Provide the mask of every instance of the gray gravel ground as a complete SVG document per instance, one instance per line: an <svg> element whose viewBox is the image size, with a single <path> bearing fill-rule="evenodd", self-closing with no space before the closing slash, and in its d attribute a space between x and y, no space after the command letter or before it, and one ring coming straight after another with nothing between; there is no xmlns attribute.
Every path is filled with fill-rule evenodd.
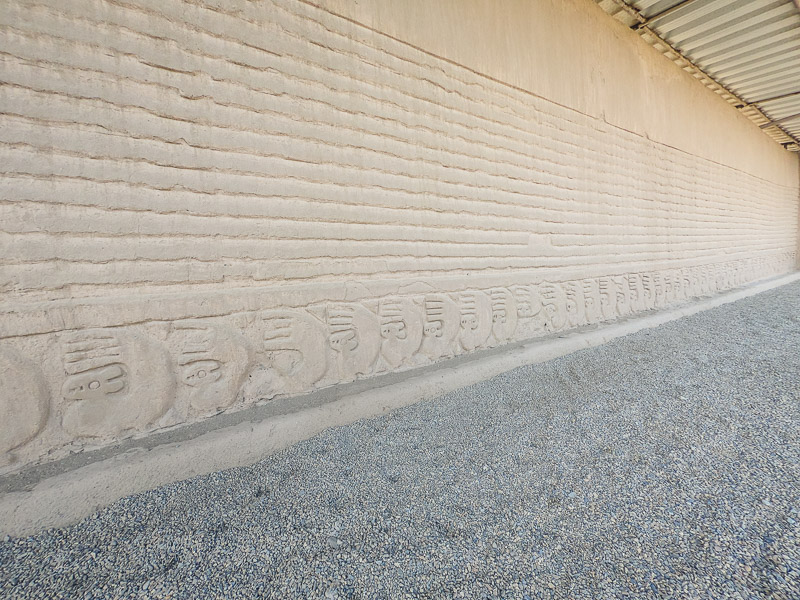
<svg viewBox="0 0 800 600"><path fill-rule="evenodd" d="M521 368L477 385L381 417L334 429L249 467L217 473L126 498L73 527L0 543L0 593L8 598L559 598L568 599L643 598L800 599L800 284L795 284L543 364Z"/></svg>

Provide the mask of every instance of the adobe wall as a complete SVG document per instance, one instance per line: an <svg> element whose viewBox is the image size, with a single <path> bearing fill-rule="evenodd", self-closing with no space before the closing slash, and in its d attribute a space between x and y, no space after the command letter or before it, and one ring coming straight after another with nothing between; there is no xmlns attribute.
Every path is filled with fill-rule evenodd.
<svg viewBox="0 0 800 600"><path fill-rule="evenodd" d="M369 0L318 0L322 7L297 0L74 0L9 1L0 12L0 408L0 473L27 465L317 388L426 364L481 349L615 319L722 291L795 269L798 243L798 162L742 116L586 0Z"/></svg>

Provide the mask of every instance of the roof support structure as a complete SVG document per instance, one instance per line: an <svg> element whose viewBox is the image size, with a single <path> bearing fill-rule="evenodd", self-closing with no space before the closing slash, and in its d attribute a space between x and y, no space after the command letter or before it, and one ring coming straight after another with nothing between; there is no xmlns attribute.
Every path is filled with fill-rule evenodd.
<svg viewBox="0 0 800 600"><path fill-rule="evenodd" d="M766 98L750 102L749 105L758 105L774 101L781 100L792 97L796 96L800 96L800 91L796 91Z"/></svg>
<svg viewBox="0 0 800 600"><path fill-rule="evenodd" d="M634 29L638 30L642 27L648 25L655 20L659 18L667 15L681 8L686 5L691 3L696 0L683 0L677 4L654 15L647 17L645 21L634 26Z"/></svg>
<svg viewBox="0 0 800 600"><path fill-rule="evenodd" d="M645 41L722 98L739 110L777 142L792 151L800 151L800 134L794 125L787 127L781 125L794 120L797 115L782 116L787 113L784 106L778 118L773 118L760 107L769 102L800 96L800 89L788 91L768 97L755 100L746 100L737 91L720 82L725 78L724 72L714 71L715 76L711 75L693 61L691 49L685 54L671 42L669 34L661 35L658 30L684 15L669 17L682 8L687 8L689 18L713 0L686 0L678 1L670 7L649 16L645 16L646 6L652 6L654 2L644 2L640 0L595 0L608 13L638 33ZM784 0L790 6L795 6L800 12L800 0ZM722 80L715 79L718 75ZM702 60L702 54L698 58Z"/></svg>
<svg viewBox="0 0 800 600"><path fill-rule="evenodd" d="M783 123L788 122L795 119L800 118L800 113L790 115L782 118L771 121L760 126L761 130L771 126L776 126Z"/></svg>

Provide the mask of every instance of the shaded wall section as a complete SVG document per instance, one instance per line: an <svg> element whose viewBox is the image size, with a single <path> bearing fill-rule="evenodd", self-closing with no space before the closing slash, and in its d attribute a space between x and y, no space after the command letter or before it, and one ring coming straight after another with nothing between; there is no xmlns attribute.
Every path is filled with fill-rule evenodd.
<svg viewBox="0 0 800 600"><path fill-rule="evenodd" d="M0 291L0 453L5 471L287 395L620 317L706 295L795 269L798 238L798 167L796 158L587 0L398 2L326 0L323 7L298 0L258 1L94 0L13 2L0 10L0 191Z"/></svg>

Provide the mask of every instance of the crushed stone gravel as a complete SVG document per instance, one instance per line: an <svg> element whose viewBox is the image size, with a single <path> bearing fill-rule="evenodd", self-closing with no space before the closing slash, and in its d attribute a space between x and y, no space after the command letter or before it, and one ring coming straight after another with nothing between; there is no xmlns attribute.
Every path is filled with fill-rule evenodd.
<svg viewBox="0 0 800 600"><path fill-rule="evenodd" d="M214 473L123 499L75 525L26 538L0 540L0 598L25 598L284 598L699 599L800 599L800 283L796 283L545 363L523 367L473 386L375 418L332 429L248 467Z"/></svg>

